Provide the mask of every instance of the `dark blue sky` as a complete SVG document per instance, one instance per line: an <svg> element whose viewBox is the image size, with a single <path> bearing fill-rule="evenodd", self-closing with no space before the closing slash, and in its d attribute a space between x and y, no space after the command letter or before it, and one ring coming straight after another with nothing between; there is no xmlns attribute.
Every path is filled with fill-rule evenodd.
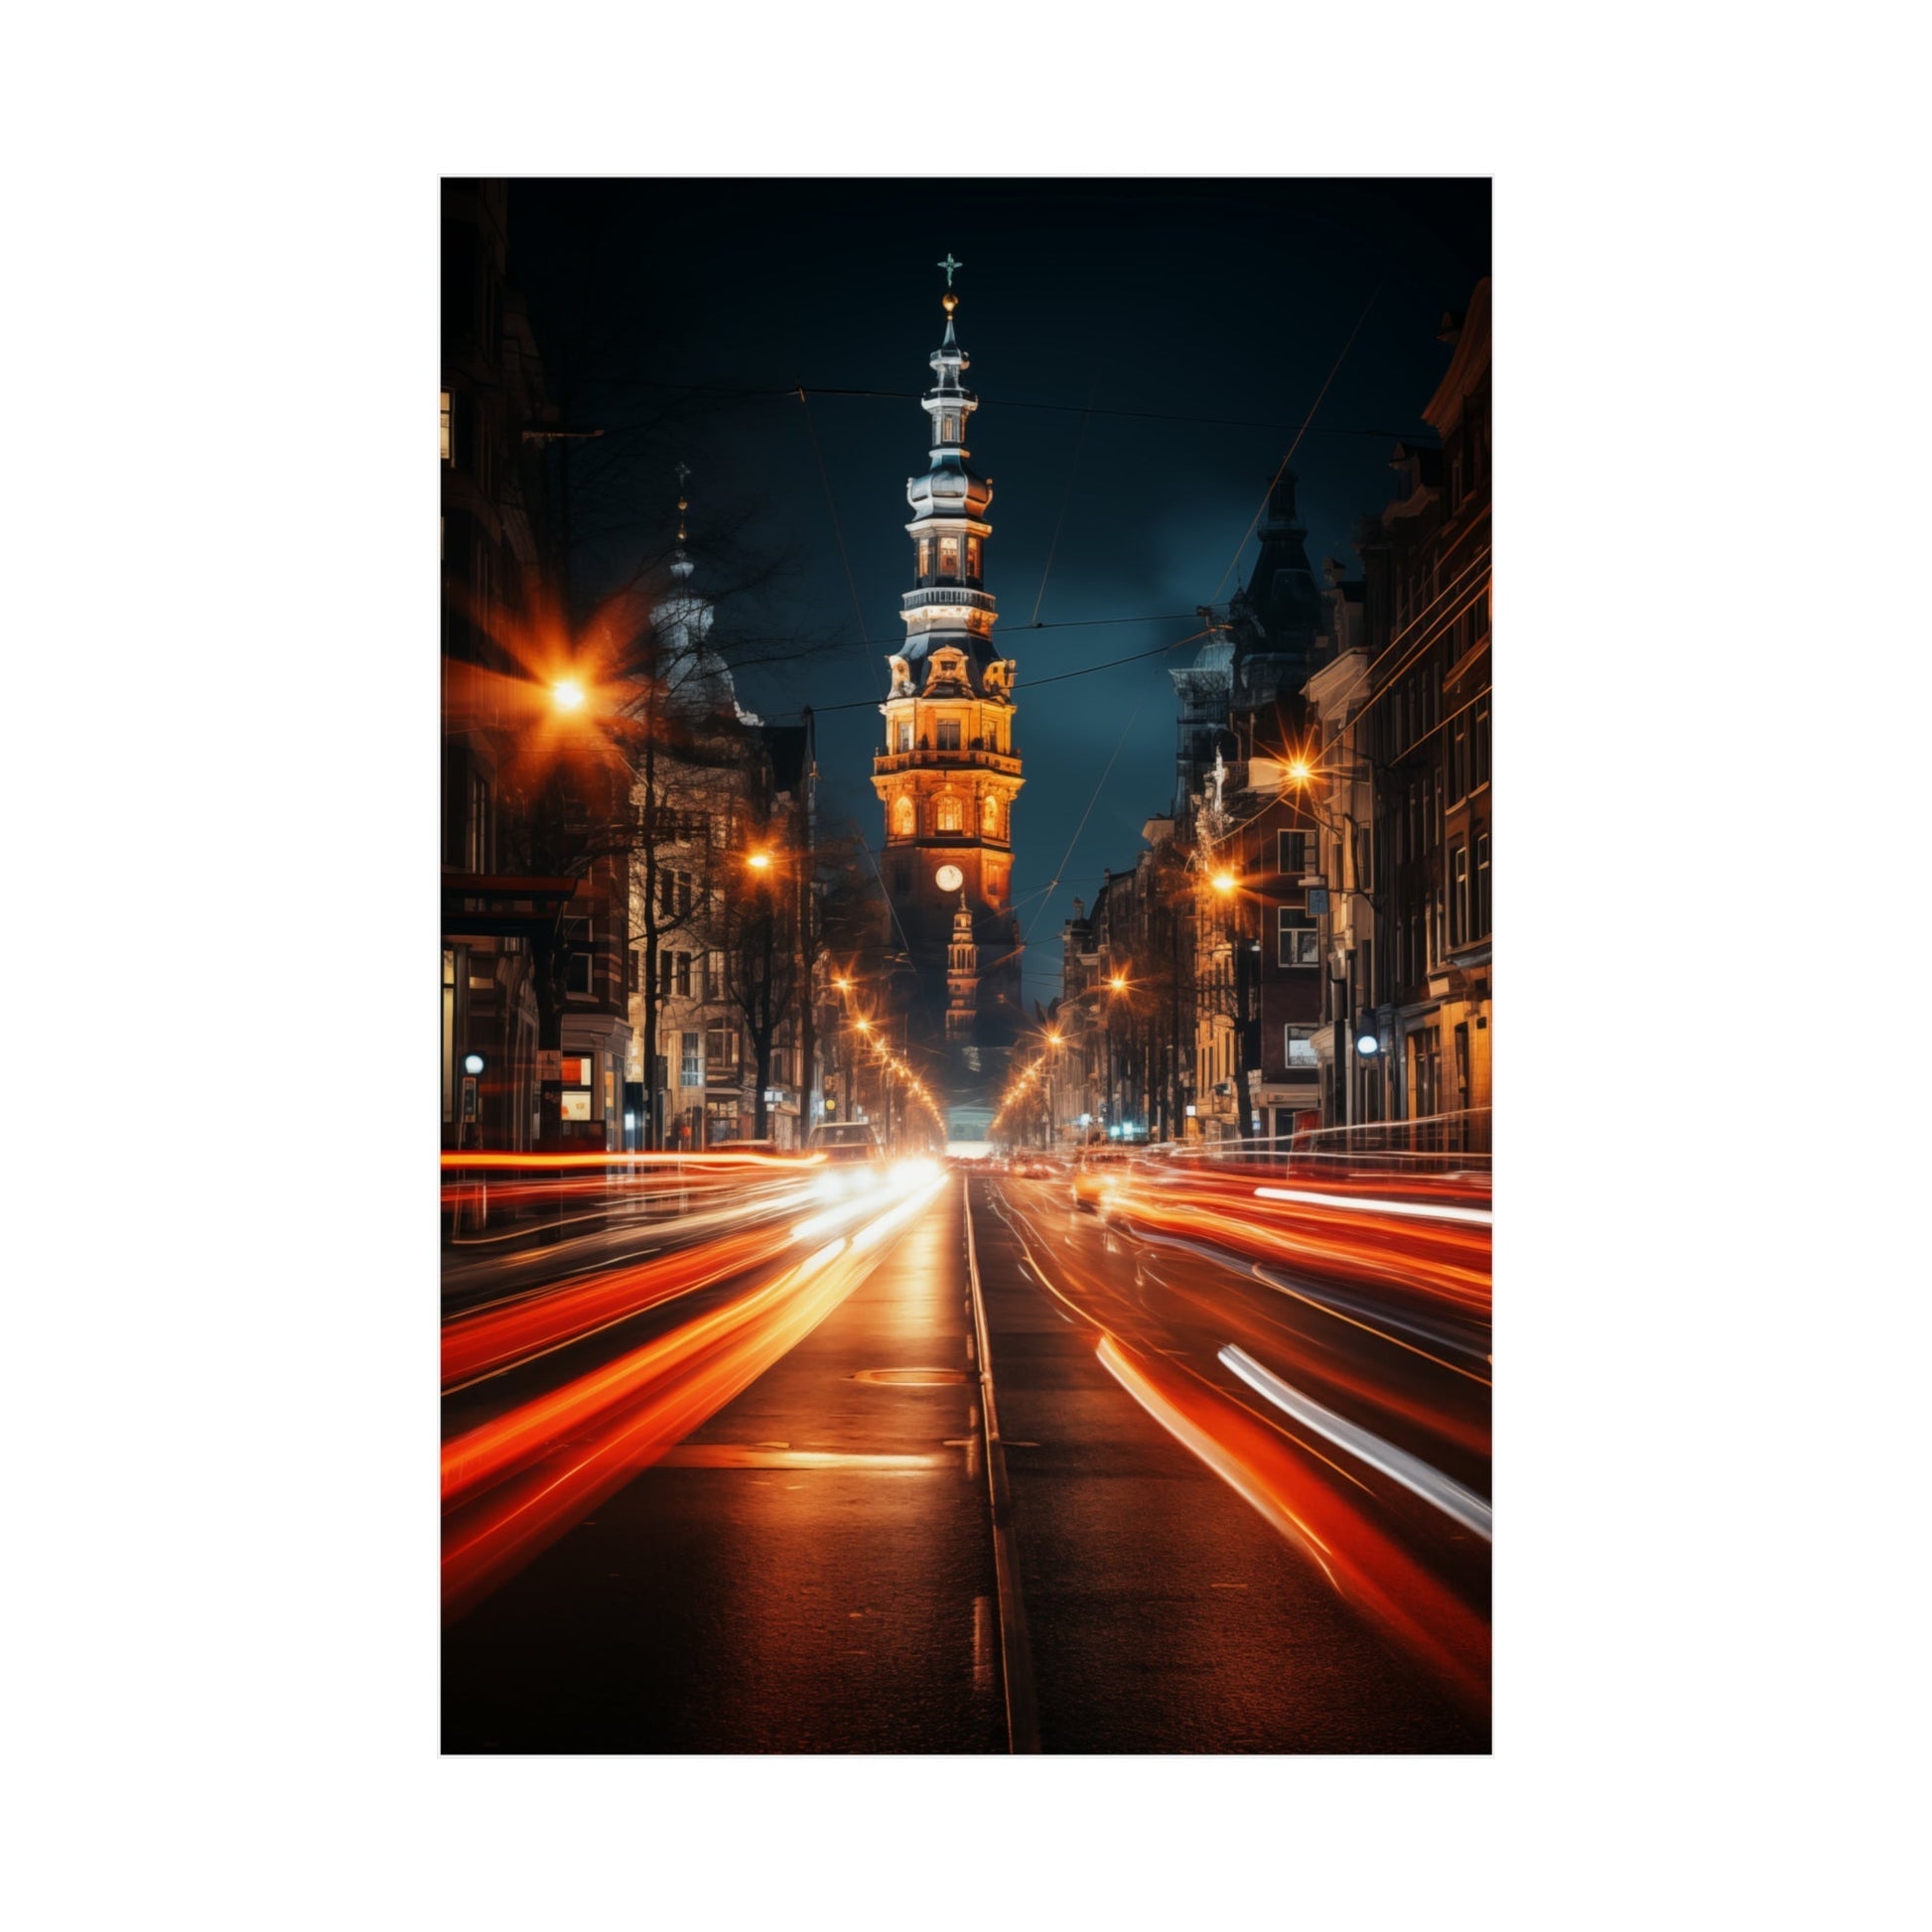
<svg viewBox="0 0 1932 1932"><path fill-rule="evenodd" d="M972 358L974 467L995 483L985 581L1000 603L997 640L1019 662L1017 733L1028 778L1015 817L1015 901L1029 933L1028 999L1057 990L1059 929L1076 894L1089 900L1105 866L1132 866L1143 821L1171 803L1174 710L1167 667L1190 660L1192 647L1029 691L1030 681L1161 646L1196 628L1190 613L1246 580L1257 546L1241 542L1272 476L1373 293L1368 314L1294 460L1311 563L1343 556L1358 517L1389 500L1388 450L1399 435L1433 441L1418 415L1449 360L1437 325L1490 269L1487 181L977 182L653 181L516 183L510 205L511 271L528 295L540 345L560 375L590 320L576 418L614 431L599 450L618 502L606 561L664 544L680 456L692 466L692 541L702 571L707 520L736 526L749 549L787 560L780 581L721 612L718 637L799 638L796 654L740 670L741 698L769 720L817 707L824 818L880 837L868 763L882 728L874 710L909 568L904 481L924 466L926 418L916 405L942 327L940 257L960 259L958 337ZM1041 623L1126 616L1142 621L1027 631L1036 607ZM809 394L826 388L897 392L883 397Z"/></svg>

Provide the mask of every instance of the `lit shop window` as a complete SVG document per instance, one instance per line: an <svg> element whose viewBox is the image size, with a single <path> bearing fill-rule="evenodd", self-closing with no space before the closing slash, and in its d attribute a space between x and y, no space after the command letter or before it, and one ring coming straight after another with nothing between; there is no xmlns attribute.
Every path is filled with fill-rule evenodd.
<svg viewBox="0 0 1932 1932"><path fill-rule="evenodd" d="M453 461L452 403L451 392L444 389L441 393L440 428L440 458L445 463Z"/></svg>

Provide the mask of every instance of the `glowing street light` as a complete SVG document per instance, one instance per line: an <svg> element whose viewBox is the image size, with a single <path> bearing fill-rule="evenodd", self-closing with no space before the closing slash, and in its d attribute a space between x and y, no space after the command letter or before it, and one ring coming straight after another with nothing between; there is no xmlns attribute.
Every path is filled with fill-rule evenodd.
<svg viewBox="0 0 1932 1932"><path fill-rule="evenodd" d="M1292 783L1303 784L1309 782L1313 775L1312 767L1305 759L1297 758L1289 761L1286 768L1288 778Z"/></svg>
<svg viewBox="0 0 1932 1932"><path fill-rule="evenodd" d="M580 709L585 703L586 696L583 686L576 679L563 679L552 685L552 700L557 709L568 712Z"/></svg>
<svg viewBox="0 0 1932 1932"><path fill-rule="evenodd" d="M1233 874L1225 869L1214 874L1210 882L1215 892L1223 896L1231 895L1235 891L1237 883Z"/></svg>
<svg viewBox="0 0 1932 1932"><path fill-rule="evenodd" d="M761 849L752 852L747 859L747 864L753 870L760 873L769 869L773 862L769 852Z"/></svg>

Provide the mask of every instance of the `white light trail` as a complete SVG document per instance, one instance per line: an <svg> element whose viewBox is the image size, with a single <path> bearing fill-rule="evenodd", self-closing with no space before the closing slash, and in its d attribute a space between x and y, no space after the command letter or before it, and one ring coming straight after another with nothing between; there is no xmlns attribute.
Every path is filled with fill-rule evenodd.
<svg viewBox="0 0 1932 1932"><path fill-rule="evenodd" d="M1456 1221L1485 1226L1493 1225L1493 1210L1455 1207L1448 1205L1394 1201L1386 1199L1337 1195L1265 1186L1254 1189L1256 1197L1333 1208L1368 1210L1401 1216Z"/></svg>
<svg viewBox="0 0 1932 1932"><path fill-rule="evenodd" d="M1491 1541L1492 1509L1488 1501L1417 1457L1313 1402L1232 1344L1221 1348L1217 1358L1251 1387L1286 1414L1417 1494L1486 1541Z"/></svg>

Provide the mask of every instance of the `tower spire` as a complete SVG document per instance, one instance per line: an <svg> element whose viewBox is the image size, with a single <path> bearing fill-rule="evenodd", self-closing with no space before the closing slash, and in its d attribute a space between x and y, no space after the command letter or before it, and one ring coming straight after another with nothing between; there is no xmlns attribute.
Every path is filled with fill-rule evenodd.
<svg viewBox="0 0 1932 1932"><path fill-rule="evenodd" d="M927 468L906 483L914 583L900 601L906 639L891 657L892 684L885 703L886 749L874 759L873 782L887 819L883 877L917 979L919 1006L935 1032L941 1021L961 1073L976 1081L986 1070L981 1049L1007 1051L1020 1011L1020 931L1012 911L1013 813L1024 780L1015 733L1014 666L992 642L997 601L985 587L984 554L993 533L987 514L994 490L972 468L968 437L979 399L961 380L971 362L956 334L958 259L950 253L935 265L945 272L943 342L927 357L934 379L919 403L929 419Z"/></svg>

